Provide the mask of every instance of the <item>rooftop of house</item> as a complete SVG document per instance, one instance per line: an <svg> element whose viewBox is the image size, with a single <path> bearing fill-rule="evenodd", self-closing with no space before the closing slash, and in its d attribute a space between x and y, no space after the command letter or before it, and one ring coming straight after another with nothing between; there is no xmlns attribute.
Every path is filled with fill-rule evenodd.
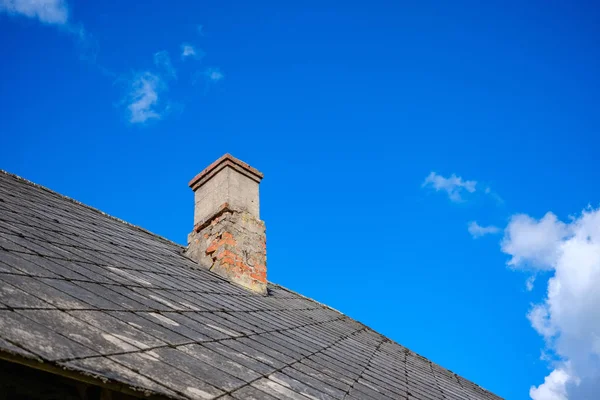
<svg viewBox="0 0 600 400"><path fill-rule="evenodd" d="M185 253L186 248L11 174L0 172L0 359L6 360L134 395L174 399L446 399L479 400L500 398L333 309L267 281L265 292L251 290L231 278L229 269L224 273L200 266L197 260Z"/></svg>

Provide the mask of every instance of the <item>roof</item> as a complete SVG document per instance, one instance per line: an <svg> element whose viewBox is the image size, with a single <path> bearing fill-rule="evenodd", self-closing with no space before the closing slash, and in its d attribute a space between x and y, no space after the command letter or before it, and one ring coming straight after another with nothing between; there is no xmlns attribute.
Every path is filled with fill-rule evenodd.
<svg viewBox="0 0 600 400"><path fill-rule="evenodd" d="M474 400L500 398L469 381L445 369L333 309L272 283L268 284L269 296L253 294L200 267L182 254L183 247L11 174L0 172L0 358L120 390L165 398L192 399L415 399L424 400L451 399Z"/></svg>

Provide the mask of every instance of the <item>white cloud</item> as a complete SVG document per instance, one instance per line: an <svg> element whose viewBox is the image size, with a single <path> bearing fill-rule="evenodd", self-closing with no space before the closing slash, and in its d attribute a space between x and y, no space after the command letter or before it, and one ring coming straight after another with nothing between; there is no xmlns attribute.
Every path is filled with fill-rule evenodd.
<svg viewBox="0 0 600 400"><path fill-rule="evenodd" d="M159 92L165 89L165 85L158 76L148 72L144 72L136 75L130 84L130 89L126 100L130 123L143 123L149 120L157 119L161 118L165 110L159 108Z"/></svg>
<svg viewBox="0 0 600 400"><path fill-rule="evenodd" d="M224 79L224 74L219 70L221 69L214 67L210 67L212 68L208 68L205 70L205 74L208 80L212 82L217 82L223 79Z"/></svg>
<svg viewBox="0 0 600 400"><path fill-rule="evenodd" d="M534 287L536 277L535 275L531 275L526 281L526 290L528 291L532 291Z"/></svg>
<svg viewBox="0 0 600 400"><path fill-rule="evenodd" d="M512 257L507 264L513 268L528 268L537 271L549 271L554 274L548 279L546 296L541 303L534 305L527 315L533 328L544 338L548 352L554 354L556 360L551 365L553 370L538 387L532 387L530 395L533 400L581 400L591 398L590 393L600 393L600 209L587 209L567 223L562 222L551 212L538 220L526 215L517 215L512 218L506 230L501 250Z"/></svg>
<svg viewBox="0 0 600 400"><path fill-rule="evenodd" d="M0 13L4 12L10 15L19 16L35 19L45 24L56 26L60 30L70 35L74 40L80 52L81 59L95 64L99 47L98 43L93 36L85 29L81 23L74 23L70 17L69 7L66 0L0 0ZM99 67L103 73L109 71L105 68Z"/></svg>
<svg viewBox="0 0 600 400"><path fill-rule="evenodd" d="M197 59L197 58L201 58L204 54L201 50L197 49L192 45L185 43L181 45L181 58L184 59L189 58L189 57Z"/></svg>
<svg viewBox="0 0 600 400"><path fill-rule="evenodd" d="M496 234L501 230L495 226L483 226L479 225L476 221L471 221L468 225L468 231L472 236L472 237L476 239L483 236L490 234Z"/></svg>
<svg viewBox="0 0 600 400"><path fill-rule="evenodd" d="M421 187L431 187L437 191L445 191L453 202L458 202L462 201L461 193L465 192L472 193L476 191L476 181L463 180L462 178L453 174L448 178L446 178L433 172L431 172L426 178Z"/></svg>
<svg viewBox="0 0 600 400"><path fill-rule="evenodd" d="M537 387L531 387L529 393L532 400L568 400L566 386L570 378L567 372L561 369L555 369L545 379L544 383Z"/></svg>
<svg viewBox="0 0 600 400"><path fill-rule="evenodd" d="M177 77L176 71L171 62L171 60L168 51L160 51L154 54L154 63L159 69L163 71L166 77L176 79Z"/></svg>
<svg viewBox="0 0 600 400"><path fill-rule="evenodd" d="M538 221L524 214L517 214L512 217L505 231L505 235L502 244L502 251L512 256L508 264L515 268L523 268L528 266L540 269L552 269L551 264L556 257L559 250L559 245L567 234L567 226L563 223L557 220L557 216L550 212Z"/></svg>
<svg viewBox="0 0 600 400"><path fill-rule="evenodd" d="M556 335L557 331L555 327L551 324L550 317L550 311L545 303L541 304L534 305L528 313L527 317L531 324L534 329L541 335L545 338L551 338Z"/></svg>
<svg viewBox="0 0 600 400"><path fill-rule="evenodd" d="M41 22L48 24L64 25L67 24L69 17L69 11L66 1L62 0L0 0L0 12L5 12L12 15L19 15L37 19Z"/></svg>
<svg viewBox="0 0 600 400"><path fill-rule="evenodd" d="M185 44L183 45L182 46L182 57L196 56L196 51L194 47L190 45Z"/></svg>

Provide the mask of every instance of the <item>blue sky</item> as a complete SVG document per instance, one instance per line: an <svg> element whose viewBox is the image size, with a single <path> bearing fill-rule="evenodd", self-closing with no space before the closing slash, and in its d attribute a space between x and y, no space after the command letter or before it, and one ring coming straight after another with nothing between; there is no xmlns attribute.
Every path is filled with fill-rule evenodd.
<svg viewBox="0 0 600 400"><path fill-rule="evenodd" d="M336 308L449 369L506 398L543 400L588 399L600 379L600 246L600 198L598 156L600 125L600 9L591 2L349 2L144 2L144 6L122 1L88 2L80 0L0 0L0 167L184 245L193 222L193 195L186 182L216 158L228 151L266 174L261 186L261 215L267 226L269 279Z"/></svg>

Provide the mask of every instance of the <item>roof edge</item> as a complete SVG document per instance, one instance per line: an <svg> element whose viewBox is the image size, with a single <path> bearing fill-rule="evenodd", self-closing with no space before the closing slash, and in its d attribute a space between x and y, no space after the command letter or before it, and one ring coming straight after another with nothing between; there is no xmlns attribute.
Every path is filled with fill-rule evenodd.
<svg viewBox="0 0 600 400"><path fill-rule="evenodd" d="M128 383L104 376L95 374L89 371L82 370L75 368L57 364L40 358L32 353L32 357L0 350L0 360L18 364L37 370L45 372L65 378L111 390L115 392L122 393L137 398L141 398L151 400L159 400L166 399L165 395L147 388L135 386Z"/></svg>

